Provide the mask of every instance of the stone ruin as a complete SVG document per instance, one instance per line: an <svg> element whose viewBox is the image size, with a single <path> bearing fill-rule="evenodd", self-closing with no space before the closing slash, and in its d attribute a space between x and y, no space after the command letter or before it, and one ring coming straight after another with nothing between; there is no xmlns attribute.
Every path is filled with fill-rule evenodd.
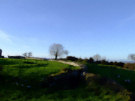
<svg viewBox="0 0 135 101"><path fill-rule="evenodd" d="M84 71L83 69L77 70L69 70L71 69L67 70L65 69L66 72L64 73L62 73L58 75L52 76L54 75L52 75L47 78L43 80L45 81L41 83L42 87L48 87L58 89L72 89L76 87L84 80L85 80L85 76Z"/></svg>
<svg viewBox="0 0 135 101"><path fill-rule="evenodd" d="M0 58L4 58L4 56L2 56L2 49L0 49Z"/></svg>

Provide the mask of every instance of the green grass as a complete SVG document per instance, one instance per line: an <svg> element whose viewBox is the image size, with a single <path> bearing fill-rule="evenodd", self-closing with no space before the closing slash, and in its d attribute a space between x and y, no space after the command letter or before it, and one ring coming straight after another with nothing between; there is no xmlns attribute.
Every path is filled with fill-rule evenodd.
<svg viewBox="0 0 135 101"><path fill-rule="evenodd" d="M115 66L108 65L96 64L90 64L86 65L88 66L88 71L91 73L93 73L101 75L103 77L105 77L115 80L120 84L129 90L135 93L135 85L134 87L135 83L135 77L134 79L135 75L135 71L130 70L126 69L123 69L119 67ZM130 80L131 82L129 83L125 82L125 80ZM120 77L118 76L119 74L120 76Z"/></svg>
<svg viewBox="0 0 135 101"><path fill-rule="evenodd" d="M108 87L105 85L101 85L95 80L94 79L90 81L86 79L87 83L83 82L73 89L64 90L55 88L44 88L41 86L36 84L39 84L45 80L47 80L44 78L46 78L53 74L60 74L65 68L69 68L73 70L75 69L79 69L79 67L75 67L70 65L64 64L54 61L33 60L21 59L0 59L0 101L129 101L130 99L129 92L126 90L117 91L117 92L110 87ZM30 87L32 88L27 88L28 85L32 86ZM20 82L17 85L16 82Z"/></svg>
<svg viewBox="0 0 135 101"><path fill-rule="evenodd" d="M56 90L56 91L52 89L45 88L31 89L17 88L17 87L11 85L7 87L8 86L1 87L0 94L0 101L130 101L129 91L124 90L117 92L111 89L111 85L110 87L106 87L106 85L101 85L97 83L94 79L86 84L82 84L78 87L74 89L64 90Z"/></svg>
<svg viewBox="0 0 135 101"><path fill-rule="evenodd" d="M36 60L31 60L27 59L29 60L21 59L0 59L0 66L2 67L2 71L1 74L3 75L15 77L19 77L24 78L31 77L35 78L35 77L39 79L39 78L49 76L50 74L54 74L57 73L66 68L75 69L79 69L79 67L75 67L70 65L64 64L58 62L52 61Z"/></svg>
<svg viewBox="0 0 135 101"><path fill-rule="evenodd" d="M112 92L108 90L109 91L105 90L101 90L100 94L96 95L98 94L92 93L95 91L92 91L92 92L86 89L78 88L79 89L70 90L56 91L58 92L50 93L42 92L42 90L38 91L39 92L38 94L34 92L31 91L27 92L23 92L19 90L17 92L17 90L13 92L11 90L10 95L5 94L7 95L0 100L2 101L128 101L131 99L125 94L127 96L125 96L121 93L114 94L116 93L114 92Z"/></svg>
<svg viewBox="0 0 135 101"><path fill-rule="evenodd" d="M3 79L0 79L0 84L4 85L6 84L10 84L14 86L17 84L15 83L19 83L19 87L22 83L24 86L31 85L34 89L35 87L38 88L38 87L40 88L41 83L48 80L46 79L53 74L60 74L61 72L62 71L67 72L63 70L69 68L70 69L75 70L73 69L78 69L81 67L76 67L69 65L61 63L54 61L35 60L25 59L0 59L0 77Z"/></svg>

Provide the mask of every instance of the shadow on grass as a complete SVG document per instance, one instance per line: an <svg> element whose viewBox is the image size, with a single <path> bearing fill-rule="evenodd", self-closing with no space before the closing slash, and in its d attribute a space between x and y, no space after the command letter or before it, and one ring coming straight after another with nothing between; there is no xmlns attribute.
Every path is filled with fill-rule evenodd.
<svg viewBox="0 0 135 101"><path fill-rule="evenodd" d="M135 85L134 87L135 83L135 78L134 80L135 75L135 71L128 70L124 69L117 68L116 66L103 65L99 64L87 64L88 68L88 72L90 73L94 73L99 75L103 77L104 77L117 81L117 83L118 83L126 88L131 91L135 93Z"/></svg>
<svg viewBox="0 0 135 101"><path fill-rule="evenodd" d="M81 75L82 71L80 70L70 70L65 69L65 72L54 76L47 76L42 79L42 81L39 77L38 79L34 77L34 78L29 77L29 78L25 79L27 78L18 77L14 77L7 75L0 75L0 92L3 92L0 96L3 96L4 99L5 95L3 94L7 94L11 95L15 93L15 96L9 100L17 100L21 98L22 99L25 95L25 100L26 100L34 98L36 99L44 95L45 93L47 96L52 95L50 96L54 95L53 97L57 96L60 100L62 96L66 96L67 95L61 94L58 93L62 91L63 90L68 90L75 89L79 86L82 81ZM61 96L59 96L60 94ZM57 91L59 92L56 92Z"/></svg>
<svg viewBox="0 0 135 101"><path fill-rule="evenodd" d="M66 85L68 85L66 81L65 83L64 80L62 85L60 84L59 82L57 86L49 87L41 87L29 88L16 86L11 84L7 84L2 86L0 86L0 90L1 94L0 97L1 101L12 101L10 100L17 101L113 101L110 99L114 99L114 101L130 101L130 93L122 88L120 89L117 84L115 84L111 81L109 81L98 76L94 74L89 74L89 72L86 76L86 80L82 82L79 82L77 86L73 88L67 89L66 90L62 88L65 86ZM60 76L60 78L58 77L60 79L58 80L63 80ZM102 80L104 80L105 81L101 83ZM115 90L111 88L114 87L115 89ZM5 97L6 100L4 100ZM63 81L59 81L61 82ZM1 99L2 97L3 99ZM34 99L36 100L33 100Z"/></svg>

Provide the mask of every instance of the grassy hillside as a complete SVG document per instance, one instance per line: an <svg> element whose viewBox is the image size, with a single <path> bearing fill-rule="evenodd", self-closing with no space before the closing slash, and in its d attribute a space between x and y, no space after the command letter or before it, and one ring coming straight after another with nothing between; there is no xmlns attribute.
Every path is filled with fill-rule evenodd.
<svg viewBox="0 0 135 101"><path fill-rule="evenodd" d="M98 64L90 64L86 65L88 66L88 71L91 73L99 74L100 76L109 78L115 80L120 84L126 88L133 92L135 92L135 85L134 87L135 83L135 78L134 80L135 75L135 71L126 69L123 69L117 66L108 65Z"/></svg>
<svg viewBox="0 0 135 101"><path fill-rule="evenodd" d="M0 59L0 62L1 74L7 76L14 77L25 78L26 80L27 76L29 79L30 77L36 79L41 79L43 77L49 76L49 75L57 73L61 71L66 68L73 69L79 69L79 67L75 67L70 65L64 64L58 62L52 61L37 60L21 59Z"/></svg>
<svg viewBox="0 0 135 101"><path fill-rule="evenodd" d="M33 60L18 59L0 59L0 101L130 101L130 94L127 90L123 89L119 89L117 92L115 89L112 89L112 83L108 85L109 84L100 84L99 82L102 78L95 75L91 77L91 73L86 75L86 80L81 82L76 88L72 89L66 89L68 90L53 88L43 87L39 84L47 80L44 78L46 78L53 74L57 74L63 73L63 72L66 68L75 69L79 69L79 67L75 67L70 65L64 64L54 61Z"/></svg>

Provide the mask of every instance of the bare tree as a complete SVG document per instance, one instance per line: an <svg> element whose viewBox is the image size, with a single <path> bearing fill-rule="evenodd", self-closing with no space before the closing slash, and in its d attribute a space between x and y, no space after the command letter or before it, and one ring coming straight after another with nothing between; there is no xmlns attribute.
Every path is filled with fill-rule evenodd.
<svg viewBox="0 0 135 101"><path fill-rule="evenodd" d="M28 57L28 55L26 52L24 53L23 54L24 57Z"/></svg>
<svg viewBox="0 0 135 101"><path fill-rule="evenodd" d="M68 55L69 52L66 50L64 52L65 55Z"/></svg>
<svg viewBox="0 0 135 101"><path fill-rule="evenodd" d="M23 56L26 57L32 57L32 52L27 52L23 53Z"/></svg>
<svg viewBox="0 0 135 101"><path fill-rule="evenodd" d="M28 57L32 57L32 52L27 53L28 55Z"/></svg>
<svg viewBox="0 0 135 101"><path fill-rule="evenodd" d="M93 56L93 58L96 62L97 61L101 60L101 56L98 54L97 54Z"/></svg>
<svg viewBox="0 0 135 101"><path fill-rule="evenodd" d="M65 48L60 44L54 44L52 45L51 45L49 50L51 55L55 57L55 60L57 60L57 58L64 55L68 55L68 51L63 49Z"/></svg>
<svg viewBox="0 0 135 101"><path fill-rule="evenodd" d="M128 57L129 59L134 60L135 60L135 54L130 54Z"/></svg>

